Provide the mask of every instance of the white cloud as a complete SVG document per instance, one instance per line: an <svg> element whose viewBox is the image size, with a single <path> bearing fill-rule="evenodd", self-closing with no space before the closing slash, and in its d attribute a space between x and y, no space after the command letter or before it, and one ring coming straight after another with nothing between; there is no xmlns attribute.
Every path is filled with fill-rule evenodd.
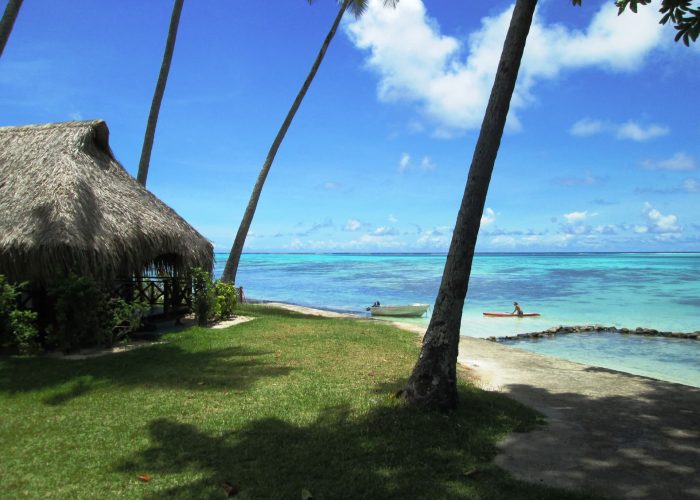
<svg viewBox="0 0 700 500"><path fill-rule="evenodd" d="M420 162L417 167L412 166L411 157L408 153L402 153L399 162L398 171L402 174L412 170L420 169L422 171L426 172L435 170L437 166L429 156L423 156Z"/></svg>
<svg viewBox="0 0 700 500"><path fill-rule="evenodd" d="M679 152L667 159L657 161L651 160L646 160L642 162L642 166L647 169L656 170L681 171L687 171L694 170L698 167L695 158L683 152Z"/></svg>
<svg viewBox="0 0 700 500"><path fill-rule="evenodd" d="M687 192L696 193L700 192L700 180L693 178L688 178L683 181L683 189Z"/></svg>
<svg viewBox="0 0 700 500"><path fill-rule="evenodd" d="M424 171L431 171L436 169L436 165L435 164L430 157L426 156L424 156L421 161L420 168Z"/></svg>
<svg viewBox="0 0 700 500"><path fill-rule="evenodd" d="M408 153L403 153L399 161L399 173L403 173L408 170L408 169L410 165L410 161L411 157Z"/></svg>
<svg viewBox="0 0 700 500"><path fill-rule="evenodd" d="M451 226L438 226L425 230L419 230L419 235L415 243L418 247L423 249L428 248L446 250L450 242L453 229Z"/></svg>
<svg viewBox="0 0 700 500"><path fill-rule="evenodd" d="M344 230L347 231L353 232L358 230L362 227L362 223L359 220L355 219L348 219L344 227Z"/></svg>
<svg viewBox="0 0 700 500"><path fill-rule="evenodd" d="M578 121L574 124L570 130L570 133L575 136L588 136L597 134L603 132L606 126L605 123L599 120L593 120L586 118Z"/></svg>
<svg viewBox="0 0 700 500"><path fill-rule="evenodd" d="M348 36L357 47L368 52L367 65L379 75L378 98L385 102L411 102L419 105L423 114L434 123L436 136L444 136L480 126L497 67L503 43L512 12L512 7L496 15L482 19L480 29L470 35L466 44L456 38L442 34L437 22L429 17L422 0L402 0L395 9L385 9L380 0L370 0L366 13L360 18L344 25ZM613 71L630 71L636 69L652 49L661 43L661 32L655 8L640 9L636 15L618 16L613 2L605 2L584 31L572 30L557 24L548 24L536 13L530 33L517 86L511 105L510 126L518 128L519 122L515 113L533 101L532 90L537 80L556 78L561 71L594 66Z"/></svg>
<svg viewBox="0 0 700 500"><path fill-rule="evenodd" d="M396 230L394 228L387 226L380 226L382 227L378 227L374 230L373 235L378 236L393 236L397 234Z"/></svg>
<svg viewBox="0 0 700 500"><path fill-rule="evenodd" d="M294 238L287 246L286 244L285 247L293 250L299 250L304 248L304 243L299 238Z"/></svg>
<svg viewBox="0 0 700 500"><path fill-rule="evenodd" d="M393 224L397 223L398 221L398 220L393 214L389 214L388 219L389 222Z"/></svg>
<svg viewBox="0 0 700 500"><path fill-rule="evenodd" d="M676 215L669 214L665 215L655 208L649 202L645 202L643 211L647 219L647 223L646 226L640 226L635 227L635 231L639 232L666 233L677 233L682 231L678 224L678 219ZM641 227L647 228L641 231Z"/></svg>
<svg viewBox="0 0 700 500"><path fill-rule="evenodd" d="M578 121L571 126L570 133L575 136L584 137L604 133L610 134L621 140L632 140L641 142L665 135L669 134L669 128L663 125L653 124L644 125L631 120L623 123L614 123L612 122L585 118Z"/></svg>
<svg viewBox="0 0 700 500"><path fill-rule="evenodd" d="M585 220L588 216L588 211L577 211L562 215L569 223L577 222Z"/></svg>
<svg viewBox="0 0 700 500"><path fill-rule="evenodd" d="M497 247L508 247L512 248L521 246L528 247L537 247L541 246L556 247L566 247L569 242L575 237L569 234L558 234L544 235L538 234L536 235L524 235L520 236L506 235L501 235L491 238L488 243Z"/></svg>
<svg viewBox="0 0 700 500"><path fill-rule="evenodd" d="M486 226L492 224L495 220L495 214L494 210L490 208L486 208L483 213L481 219L481 224L482 226Z"/></svg>
<svg viewBox="0 0 700 500"><path fill-rule="evenodd" d="M325 182L323 185L323 189L333 191L331 190L336 190L340 188L340 186L338 183L332 182Z"/></svg>
<svg viewBox="0 0 700 500"><path fill-rule="evenodd" d="M364 234L359 239L351 241L348 246L359 248L370 248L383 249L396 248L402 246L402 242L398 241L391 237L387 237L368 234Z"/></svg>
<svg viewBox="0 0 700 500"><path fill-rule="evenodd" d="M653 124L648 125L646 127L632 121L625 122L617 127L616 136L619 139L628 139L640 142L645 141L668 134L669 130L667 127Z"/></svg>

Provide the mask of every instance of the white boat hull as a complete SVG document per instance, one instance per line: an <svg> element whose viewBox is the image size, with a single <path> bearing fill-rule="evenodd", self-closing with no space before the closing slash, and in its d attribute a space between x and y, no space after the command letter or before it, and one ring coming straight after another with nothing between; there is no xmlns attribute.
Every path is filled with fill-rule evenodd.
<svg viewBox="0 0 700 500"><path fill-rule="evenodd" d="M422 317L427 311L430 305L426 304L410 304L412 305L382 306L373 306L369 308L369 310L372 316L408 317Z"/></svg>

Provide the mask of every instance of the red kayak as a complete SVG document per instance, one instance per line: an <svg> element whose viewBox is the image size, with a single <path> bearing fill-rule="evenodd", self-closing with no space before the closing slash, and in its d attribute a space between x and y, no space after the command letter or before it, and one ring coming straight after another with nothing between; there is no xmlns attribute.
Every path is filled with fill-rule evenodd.
<svg viewBox="0 0 700 500"><path fill-rule="evenodd" d="M533 317L540 316L540 313L525 313L520 315L512 313L489 312L484 312L483 315L489 317Z"/></svg>

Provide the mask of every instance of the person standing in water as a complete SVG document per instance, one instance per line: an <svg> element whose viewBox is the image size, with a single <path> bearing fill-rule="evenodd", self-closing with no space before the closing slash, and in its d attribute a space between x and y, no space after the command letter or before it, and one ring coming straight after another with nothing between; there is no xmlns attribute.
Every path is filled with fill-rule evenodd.
<svg viewBox="0 0 700 500"><path fill-rule="evenodd" d="M523 312L521 308L518 303L519 302L514 302L514 311L510 314L516 314L519 316L523 316Z"/></svg>

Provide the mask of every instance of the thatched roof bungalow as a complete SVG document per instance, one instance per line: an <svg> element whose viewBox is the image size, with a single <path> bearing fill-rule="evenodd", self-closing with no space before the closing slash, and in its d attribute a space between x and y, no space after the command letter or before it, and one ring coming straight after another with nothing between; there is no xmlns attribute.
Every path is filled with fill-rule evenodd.
<svg viewBox="0 0 700 500"><path fill-rule="evenodd" d="M0 272L12 280L28 280L45 283L68 272L91 275L99 279L125 278L148 269L168 269L182 272L196 265L211 270L213 259L213 246L173 210L138 183L115 158L109 146L109 129L104 121L96 120L0 128Z"/></svg>

